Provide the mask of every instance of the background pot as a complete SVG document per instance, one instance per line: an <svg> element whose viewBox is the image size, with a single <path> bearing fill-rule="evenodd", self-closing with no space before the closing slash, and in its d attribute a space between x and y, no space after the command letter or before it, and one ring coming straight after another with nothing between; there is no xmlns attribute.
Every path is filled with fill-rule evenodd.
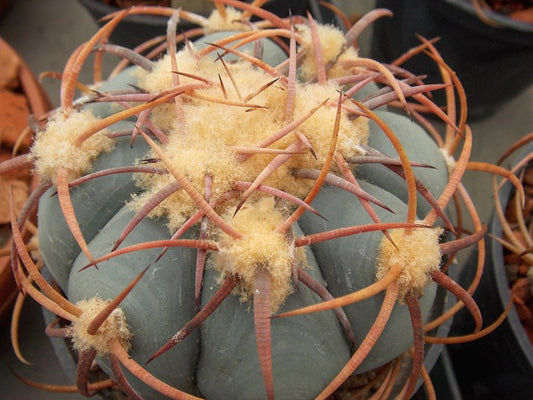
<svg viewBox="0 0 533 400"><path fill-rule="evenodd" d="M441 37L436 46L443 58L457 74L464 86L466 91L471 119L483 118L493 113L502 103L518 94L533 82L533 25L517 21L500 14L490 12L490 17L499 23L501 27L490 26L480 20L469 0L406 0L402 1L390 0L376 0L376 6L387 8L394 12L394 17L382 19L375 23L372 45L372 57L385 62L392 61L408 49L421 44L415 35L419 34L429 39L436 37ZM434 62L428 57L422 54L415 57L404 65L412 73L428 74L427 82L438 82L442 81ZM437 97L438 103L444 104L443 97Z"/></svg>
<svg viewBox="0 0 533 400"><path fill-rule="evenodd" d="M514 305L506 320L491 334L477 341L449 347L460 386L465 399L482 399L486 400L507 399L531 399L533 384L533 348L523 328ZM487 236L487 258L481 283L474 296L483 314L485 325L495 321L503 312L510 300L509 284L505 272L502 244ZM460 335L473 332L472 318L464 311L457 314L451 331L451 335ZM460 280L463 286L472 281L476 257L474 253L462 273ZM505 209L514 189L509 182L499 191L503 209ZM497 217L493 216L487 232L501 238L502 228ZM515 159L519 159L529 152L533 151L533 144L529 143Z"/></svg>
<svg viewBox="0 0 533 400"><path fill-rule="evenodd" d="M8 157L12 149L14 137L6 133L7 129L18 135L24 127L25 119L30 113L38 117L51 109L51 104L47 96L30 69L20 56L7 42L0 38L0 52L3 64L13 64L6 69L13 69L12 73L2 75L2 98L7 102L14 101L10 104L2 103L0 114L3 122L0 126L2 157ZM0 322L10 314L12 305L17 293L16 285L10 267L11 261L9 255L0 256ZM30 189L36 182L30 180L30 168L0 176L0 184L4 185L0 194L0 207L2 207L2 216L5 217L5 211L9 208L7 196L7 185L15 184L14 194L18 192L18 187L22 191L21 196L27 195ZM11 248L11 237L9 224L4 219L0 229L0 249L6 250ZM28 138L20 148L21 152L27 151L32 138ZM14 82L3 82L7 79ZM14 79L10 79L13 74Z"/></svg>
<svg viewBox="0 0 533 400"><path fill-rule="evenodd" d="M148 15L136 15L128 17L120 23L111 36L111 41L116 44L131 48L147 40L160 35L165 34L167 25L168 18ZM283 17L288 16L288 10L291 9L293 15L298 15L306 12L307 0L270 0L263 8L276 14ZM118 7L109 5L99 0L78 0L99 24L104 25L98 20L108 14L118 11ZM183 30L189 29L196 26L182 20L179 25L178 29ZM211 9L213 7L211 2ZM202 2L198 0L198 3Z"/></svg>

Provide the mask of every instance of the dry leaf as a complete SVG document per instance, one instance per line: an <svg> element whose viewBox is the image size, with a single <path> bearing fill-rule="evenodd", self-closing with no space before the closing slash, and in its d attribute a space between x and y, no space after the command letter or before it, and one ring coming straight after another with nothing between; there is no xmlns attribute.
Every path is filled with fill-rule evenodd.
<svg viewBox="0 0 533 400"><path fill-rule="evenodd" d="M10 207L10 201L11 193L13 193L13 202L16 214L18 214L27 200L29 190L28 185L25 181L14 179L6 179L0 176L0 224L5 224L10 223L10 217L9 213Z"/></svg>
<svg viewBox="0 0 533 400"><path fill-rule="evenodd" d="M19 88L19 79L18 79L20 63L20 58L13 52L3 46L0 45L0 89L15 89Z"/></svg>
<svg viewBox="0 0 533 400"><path fill-rule="evenodd" d="M30 113L28 107L26 98L22 95L11 92L7 90L0 90L0 139L2 144L12 147L20 134L27 125L27 119ZM31 145L31 139L29 136L24 139L23 144L27 146Z"/></svg>

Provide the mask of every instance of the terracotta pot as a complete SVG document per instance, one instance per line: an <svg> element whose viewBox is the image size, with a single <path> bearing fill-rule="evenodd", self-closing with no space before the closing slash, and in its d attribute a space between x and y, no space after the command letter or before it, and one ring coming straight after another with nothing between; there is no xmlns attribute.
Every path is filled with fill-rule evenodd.
<svg viewBox="0 0 533 400"><path fill-rule="evenodd" d="M52 108L51 103L39 82L27 65L12 47L0 37L0 53L3 60L10 60L11 67L15 79L7 78L11 74L3 73L0 80L8 79L12 82L5 82L5 89L0 89L3 93L6 104L2 104L1 110L2 116L2 126L16 130L16 136L20 133L26 123L27 116L31 114L38 118L43 115ZM9 255L2 255L0 259L0 321L4 319L9 313L17 291L10 267L11 261ZM26 196L36 182L30 182L29 168L27 171L18 171L10 177L2 176L1 184L8 185L15 178L20 184L20 188L21 196ZM11 241L9 224L2 224L0 234L0 248L4 253L10 249ZM16 137L5 137L1 140L3 155L11 151L12 143ZM10 191L2 190L3 196L0 200L3 214L9 208L4 195ZM20 151L27 151L32 138L28 138L23 144Z"/></svg>

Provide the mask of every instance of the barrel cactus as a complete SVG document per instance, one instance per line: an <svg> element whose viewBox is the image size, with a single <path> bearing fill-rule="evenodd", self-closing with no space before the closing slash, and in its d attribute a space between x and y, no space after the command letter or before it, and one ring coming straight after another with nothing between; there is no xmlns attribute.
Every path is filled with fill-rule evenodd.
<svg viewBox="0 0 533 400"><path fill-rule="evenodd" d="M351 376L382 368L391 374L393 361L411 349L412 365L403 393L408 398L414 390L422 367L424 343L447 340L423 334L442 323L465 303L481 330L481 316L470 295L477 283L463 290L448 277L445 268L457 251L482 241L483 228L460 180L468 164L471 135L466 125L466 107L457 113L453 98L456 91L463 100L460 84L429 41L419 46L441 65L445 84L426 84L397 65L385 65L358 55L355 39L365 25L389 12L377 9L344 32L333 26L319 24L311 15L282 19L255 6L233 0L219 0L209 19L173 8L134 7L109 17L109 22L72 54L61 76L61 104L37 130L31 156L19 161L31 163L42 182L18 217L11 212L15 241L13 270L21 289L67 323L48 327L47 334L69 338L78 356L77 387L83 395L95 390L86 378L94 359L130 398L191 398L288 399L327 398ZM169 16L168 31L151 55L106 43L110 32L126 15L143 13ZM79 72L91 53L114 53L123 59L109 78L87 86L77 82ZM38 207L39 254L61 291L42 278L20 235L27 217ZM464 201L476 231L466 237L446 213L452 198ZM439 284L463 301L436 320L427 321ZM445 112L432 104L429 91L446 89L450 103ZM442 139L421 112L431 112L448 126ZM178 35L180 18L197 23L200 28ZM383 391L392 383L384 378Z"/></svg>

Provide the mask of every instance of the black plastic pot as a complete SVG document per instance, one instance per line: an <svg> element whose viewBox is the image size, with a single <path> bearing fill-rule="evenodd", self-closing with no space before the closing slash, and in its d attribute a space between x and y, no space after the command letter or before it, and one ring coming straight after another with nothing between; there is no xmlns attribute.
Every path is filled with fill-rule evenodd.
<svg viewBox="0 0 533 400"><path fill-rule="evenodd" d="M111 35L111 41L116 44L131 48L147 40L160 35L165 35L168 18L149 15L133 15L125 18L117 27ZM307 0L270 0L263 8L276 14L276 15L284 17L289 15L290 9L293 15L306 13L307 7ZM78 0L99 24L104 25L99 20L106 15L118 11L118 7L109 5L99 0ZM195 26L185 21L180 21L179 29L184 31Z"/></svg>
<svg viewBox="0 0 533 400"><path fill-rule="evenodd" d="M491 334L477 341L448 347L461 389L465 400L490 400L503 399L530 400L533 395L533 348L523 328L514 306L505 321ZM510 300L509 284L505 272L502 245L487 236L487 256L484 274L474 297L480 308L486 325L496 320L503 312ZM462 335L473 332L472 317L462 310L455 317L451 333L453 335ZM477 254L473 254L460 277L463 286L472 281ZM500 191L500 198L505 208L514 190L511 184L507 183ZM487 232L501 238L502 227L495 215L491 221ZM527 152L533 151L533 144L529 144L515 159L519 159Z"/></svg>
<svg viewBox="0 0 533 400"><path fill-rule="evenodd" d="M394 18L381 19L375 23L372 50L372 57L385 62L390 62L409 49L422 43L414 35L419 34L429 39L441 37L436 46L444 59L458 75L466 90L471 120L486 117L495 111L499 106L525 89L533 82L533 25L518 21L490 11L490 17L502 26L497 28L488 25L480 20L469 0L376 0L376 6L390 9L394 14ZM428 74L426 82L442 82L438 69L430 58L424 55L418 55L404 65L409 71L419 74ZM444 104L444 96L437 97L439 104Z"/></svg>

